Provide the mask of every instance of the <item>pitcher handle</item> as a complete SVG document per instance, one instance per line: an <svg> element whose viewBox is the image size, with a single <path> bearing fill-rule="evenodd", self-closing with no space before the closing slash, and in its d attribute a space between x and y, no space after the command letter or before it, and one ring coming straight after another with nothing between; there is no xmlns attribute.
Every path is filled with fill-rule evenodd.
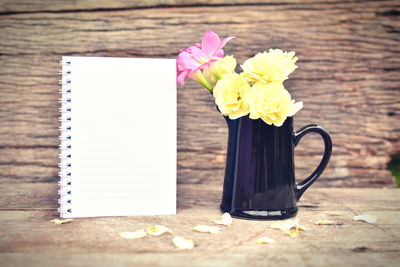
<svg viewBox="0 0 400 267"><path fill-rule="evenodd" d="M311 132L314 132L320 134L324 142L325 150L321 161L317 168L313 172L311 175L299 183L295 185L295 191L297 202L301 198L302 194L318 179L325 169L330 159L332 151L332 143L331 138L327 130L322 127L318 125L312 124L313 125L308 125L302 128L298 132L294 132L294 146L296 147L302 137Z"/></svg>

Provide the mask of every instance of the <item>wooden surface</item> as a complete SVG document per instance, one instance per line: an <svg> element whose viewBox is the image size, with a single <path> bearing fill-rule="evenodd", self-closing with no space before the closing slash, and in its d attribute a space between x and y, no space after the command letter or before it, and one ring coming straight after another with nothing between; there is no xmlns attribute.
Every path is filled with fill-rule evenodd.
<svg viewBox="0 0 400 267"><path fill-rule="evenodd" d="M276 1L217 1L123 1L24 1L4 0L0 6L0 174L2 181L21 182L57 182L58 128L58 80L59 60L62 55L132 57L175 57L178 50L198 41L205 30L212 29L222 36L233 35L239 37L226 46L225 53L236 55L239 62L270 47L296 51L300 59L298 69L285 84L296 99L305 102L305 108L295 116L296 129L308 123L319 123L330 131L334 144L333 156L327 170L316 186L352 186L371 187L394 186L394 181L386 166L390 154L400 150L400 92L399 88L400 76L400 7L398 1ZM191 183L222 184L228 130L222 117L215 109L211 96L194 82L189 82L187 87L178 88L178 183ZM296 150L297 178L301 179L311 173L321 157L322 142L316 135L305 138Z"/></svg>
<svg viewBox="0 0 400 267"><path fill-rule="evenodd" d="M400 259L400 189L360 189L314 188L307 192L299 203L299 221L308 229L297 238L291 238L279 230L271 229L271 222L234 219L232 226L222 228L221 232L214 235L194 232L190 229L197 224L208 224L219 215L218 207L222 188L216 185L178 185L178 215L162 216L96 218L76 219L70 224L54 225L48 221L57 218L56 185L47 183L21 183L12 185L1 183L0 190L0 266L161 266L260 266L397 266ZM160 224L168 227L177 235L181 235L194 240L196 247L189 251L178 251L171 242L172 235L164 235L160 237L147 237L137 240L128 240L120 238L118 233L124 231L134 231L145 228L153 224ZM353 221L352 216L367 213L378 217L377 224ZM259 245L254 242L261 237L270 237L278 242L274 245ZM317 219L328 219L334 221L334 225L315 226Z"/></svg>

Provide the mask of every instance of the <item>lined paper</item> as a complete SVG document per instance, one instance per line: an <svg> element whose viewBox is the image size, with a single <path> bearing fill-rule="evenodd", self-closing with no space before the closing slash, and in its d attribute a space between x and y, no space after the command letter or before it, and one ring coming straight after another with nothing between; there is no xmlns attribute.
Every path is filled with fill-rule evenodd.
<svg viewBox="0 0 400 267"><path fill-rule="evenodd" d="M68 66L71 92L70 152L71 174L70 212L62 216L66 218L107 216L153 215L176 214L176 81L175 59L110 58L94 57L63 57L63 62L70 61Z"/></svg>

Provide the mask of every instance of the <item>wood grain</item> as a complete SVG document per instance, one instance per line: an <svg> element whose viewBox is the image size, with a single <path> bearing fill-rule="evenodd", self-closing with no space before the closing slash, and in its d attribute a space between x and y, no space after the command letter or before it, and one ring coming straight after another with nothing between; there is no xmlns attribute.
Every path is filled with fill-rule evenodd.
<svg viewBox="0 0 400 267"><path fill-rule="evenodd" d="M308 123L319 123L330 131L334 144L333 157L326 172L316 186L394 186L394 181L386 167L390 154L400 150L400 50L399 46L400 36L399 4L395 1L366 2L324 1L255 2L241 1L239 6L218 1L191 1L182 6L180 1L150 2L142 1L132 4L127 1L83 1L72 5L66 1L53 6L42 0L28 6L28 1L6 1L0 10L0 124L0 175L1 179L25 182L57 182L58 124L58 61L62 55L140 57L175 57L179 48L183 48L199 40L204 30L211 28L222 36L233 35L239 37L228 44L225 50L227 54L234 54L240 62L260 51L273 47L296 51L300 59L299 68L285 84L295 98L305 103L305 108L295 118L296 129ZM227 136L226 124L215 108L211 96L192 81L187 86L178 88L178 183L222 183ZM297 179L305 178L318 163L321 153L322 141L311 135L304 139L296 150Z"/></svg>
<svg viewBox="0 0 400 267"><path fill-rule="evenodd" d="M221 227L221 232L215 235L192 232L192 227L198 224L210 224L212 220L220 216L218 209L221 193L221 187L217 185L178 185L178 215L95 218L81 218L67 224L53 225L50 220L57 218L56 185L49 183L0 183L0 259L3 266L133 266L186 266L189 261L191 266L265 266L266 261L285 266L330 266L347 264L351 266L396 266L400 258L400 210L398 204L400 200L399 189L375 189L311 188L300 201L298 218L307 231L301 231L299 238L291 238L279 230L271 229L271 221L255 221L234 219L231 227ZM137 240L127 240L119 237L118 232L144 229L154 224L161 224L171 229L175 235L181 235L193 239L196 245L194 249L189 251L178 251L171 242L172 236L168 234L157 237L148 236ZM377 224L369 224L352 220L353 215L368 213L378 217ZM278 242L273 245L257 245L256 240L261 237L274 238ZM328 219L334 221L334 225L314 225L318 219Z"/></svg>
<svg viewBox="0 0 400 267"><path fill-rule="evenodd" d="M79 0L81 1L41 0L32 1L26 0L3 0L0 9L0 14L20 14L46 12L55 13L75 12L82 11L88 12L132 10L135 9L156 8L179 7L213 6L219 7L224 6L241 5L245 6L278 5L283 6L288 4L300 7L304 4L321 4L321 0L284 0L232 0L228 1L224 0L136 0L132 1L128 0ZM335 0L325 0L323 4L336 5L342 3ZM372 1L363 1L367 3Z"/></svg>

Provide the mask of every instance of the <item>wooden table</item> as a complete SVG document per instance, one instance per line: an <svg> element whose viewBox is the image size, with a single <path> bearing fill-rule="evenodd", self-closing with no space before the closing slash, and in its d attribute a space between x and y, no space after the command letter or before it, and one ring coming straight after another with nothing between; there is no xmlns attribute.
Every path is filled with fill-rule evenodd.
<svg viewBox="0 0 400 267"><path fill-rule="evenodd" d="M190 229L197 224L211 224L212 219L219 217L218 205L220 200L221 186L199 185L178 185L178 214L169 216L123 217L77 219L70 223L59 226L48 222L58 217L57 205L56 185L45 183L6 184L2 183L0 187L0 266L154 266L164 265L173 266L342 266L397 266L400 259L400 189L353 189L311 188L300 201L298 218L308 231L301 232L299 238L292 238L279 230L271 229L271 222L234 219L232 227L223 227L219 234L196 233ZM120 238L118 233L124 231L134 231L154 224L160 224L168 227L176 234L195 240L196 247L192 250L182 251L176 249L171 241L172 235L167 235L131 240ZM372 214L378 217L378 221L374 224L351 220L353 216L364 213ZM274 239L278 242L273 245L261 245L254 243L258 238L266 236ZM334 221L336 225L314 225L318 219L328 219Z"/></svg>

